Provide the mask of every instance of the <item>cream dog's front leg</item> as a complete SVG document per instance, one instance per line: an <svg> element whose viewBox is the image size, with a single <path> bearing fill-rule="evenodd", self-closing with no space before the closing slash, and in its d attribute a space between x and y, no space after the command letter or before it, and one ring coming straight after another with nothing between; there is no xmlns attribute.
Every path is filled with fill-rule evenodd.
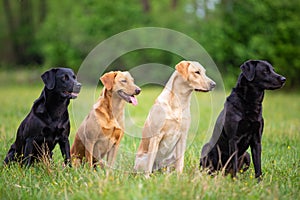
<svg viewBox="0 0 300 200"><path fill-rule="evenodd" d="M159 137L152 137L150 140L148 150L148 157L146 165L145 174L146 172L146 177L148 178L152 172L154 163L155 161L158 150L159 144Z"/></svg>
<svg viewBox="0 0 300 200"><path fill-rule="evenodd" d="M178 173L182 173L183 172L184 164L184 155L186 147L187 134L183 134L180 138L176 146L175 153L176 157L175 155L176 160L175 164L175 168Z"/></svg>

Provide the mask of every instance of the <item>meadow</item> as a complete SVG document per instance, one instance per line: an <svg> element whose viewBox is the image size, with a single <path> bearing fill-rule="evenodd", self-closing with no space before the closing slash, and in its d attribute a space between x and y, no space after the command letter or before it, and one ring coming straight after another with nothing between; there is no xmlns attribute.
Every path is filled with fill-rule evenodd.
<svg viewBox="0 0 300 200"><path fill-rule="evenodd" d="M224 178L221 174L211 177L199 171L199 158L202 145L209 139L215 117L220 112L225 95L216 90L213 97L210 93L198 93L193 96L192 103L192 123L185 155L185 165L184 172L179 175L175 172L157 172L148 180L141 174L134 175L132 171L134 160L134 154L138 146L143 123L153 102L162 89L158 87L146 87L138 97L139 105L135 107L131 105L126 105L126 133L122 141L116 164L113 170L108 168L95 170L85 166L77 168L63 168L63 162L58 145L55 149L53 163L40 163L28 169L21 168L18 164L13 164L9 167L5 167L0 163L0 199L182 199L298 199L300 195L300 178L299 174L300 166L300 94L295 92L275 91L268 91L265 96L263 111L265 125L262 143L262 159L263 179L259 184L254 177L254 170L252 162L249 171L239 175L237 179L232 179L228 176ZM23 84L13 85L0 84L0 103L1 107L0 118L0 160L4 159L9 148L15 139L16 131L20 123L28 113L34 100L40 95L42 87L41 83L36 85ZM81 95L70 104L71 131L70 140L72 145L77 128L82 119L87 113L100 92L101 88L83 88ZM218 102L218 106L212 109L212 102Z"/></svg>

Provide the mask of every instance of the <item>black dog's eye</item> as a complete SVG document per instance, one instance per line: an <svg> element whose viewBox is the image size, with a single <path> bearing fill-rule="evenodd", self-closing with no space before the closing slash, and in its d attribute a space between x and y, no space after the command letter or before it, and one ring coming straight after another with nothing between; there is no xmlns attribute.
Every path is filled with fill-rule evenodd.
<svg viewBox="0 0 300 200"><path fill-rule="evenodd" d="M69 76L68 75L64 75L63 78L64 81L68 81L69 80Z"/></svg>
<svg viewBox="0 0 300 200"><path fill-rule="evenodd" d="M76 79L76 76L74 75L71 77L74 79Z"/></svg>
<svg viewBox="0 0 300 200"><path fill-rule="evenodd" d="M264 74L268 74L270 72L269 69L264 69L263 72Z"/></svg>
<svg viewBox="0 0 300 200"><path fill-rule="evenodd" d="M121 80L121 82L126 83L128 81L124 79L125 80Z"/></svg>
<svg viewBox="0 0 300 200"><path fill-rule="evenodd" d="M200 71L196 71L195 73L200 75L201 74Z"/></svg>

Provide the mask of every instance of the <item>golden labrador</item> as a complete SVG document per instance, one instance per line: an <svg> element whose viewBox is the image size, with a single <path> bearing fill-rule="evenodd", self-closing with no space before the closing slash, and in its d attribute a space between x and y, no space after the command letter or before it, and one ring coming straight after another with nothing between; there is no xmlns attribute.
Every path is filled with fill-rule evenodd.
<svg viewBox="0 0 300 200"><path fill-rule="evenodd" d="M103 75L100 79L104 86L104 88L99 99L88 115L81 124L76 134L74 143L71 149L71 153L75 166L82 162L84 156L91 167L98 163L103 167L102 159L106 156L108 165L113 167L119 145L124 133L124 107L126 102L137 105L137 100L134 95L138 95L141 91L139 87L135 85L132 77L129 72L123 72L118 71L114 72L110 72Z"/></svg>
<svg viewBox="0 0 300 200"><path fill-rule="evenodd" d="M147 177L155 170L175 164L176 171L180 173L183 171L184 161L184 153L186 146L187 135L190 125L191 120L190 111L190 102L192 90L206 92L210 91L215 87L216 83L206 76L204 67L197 62L189 61L182 61L176 65L176 70L170 78L161 94L159 95L149 113L142 132L142 139L136 156L134 170L145 172Z"/></svg>

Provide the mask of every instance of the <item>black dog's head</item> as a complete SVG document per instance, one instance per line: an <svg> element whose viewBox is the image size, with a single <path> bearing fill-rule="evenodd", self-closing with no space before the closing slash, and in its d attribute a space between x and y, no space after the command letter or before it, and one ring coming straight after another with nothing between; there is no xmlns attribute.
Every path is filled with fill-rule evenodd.
<svg viewBox="0 0 300 200"><path fill-rule="evenodd" d="M50 70L45 72L41 77L47 89L54 92L59 93L60 96L64 98L75 99L78 95L80 91L81 87L81 83L77 82L76 77L72 69L66 68L54 68Z"/></svg>
<svg viewBox="0 0 300 200"><path fill-rule="evenodd" d="M264 90L265 89L272 90L280 88L285 84L286 78L276 73L272 65L266 61L258 60L250 60L245 62L245 63L241 65L242 74L246 79L248 81L254 84L255 86Z"/></svg>

